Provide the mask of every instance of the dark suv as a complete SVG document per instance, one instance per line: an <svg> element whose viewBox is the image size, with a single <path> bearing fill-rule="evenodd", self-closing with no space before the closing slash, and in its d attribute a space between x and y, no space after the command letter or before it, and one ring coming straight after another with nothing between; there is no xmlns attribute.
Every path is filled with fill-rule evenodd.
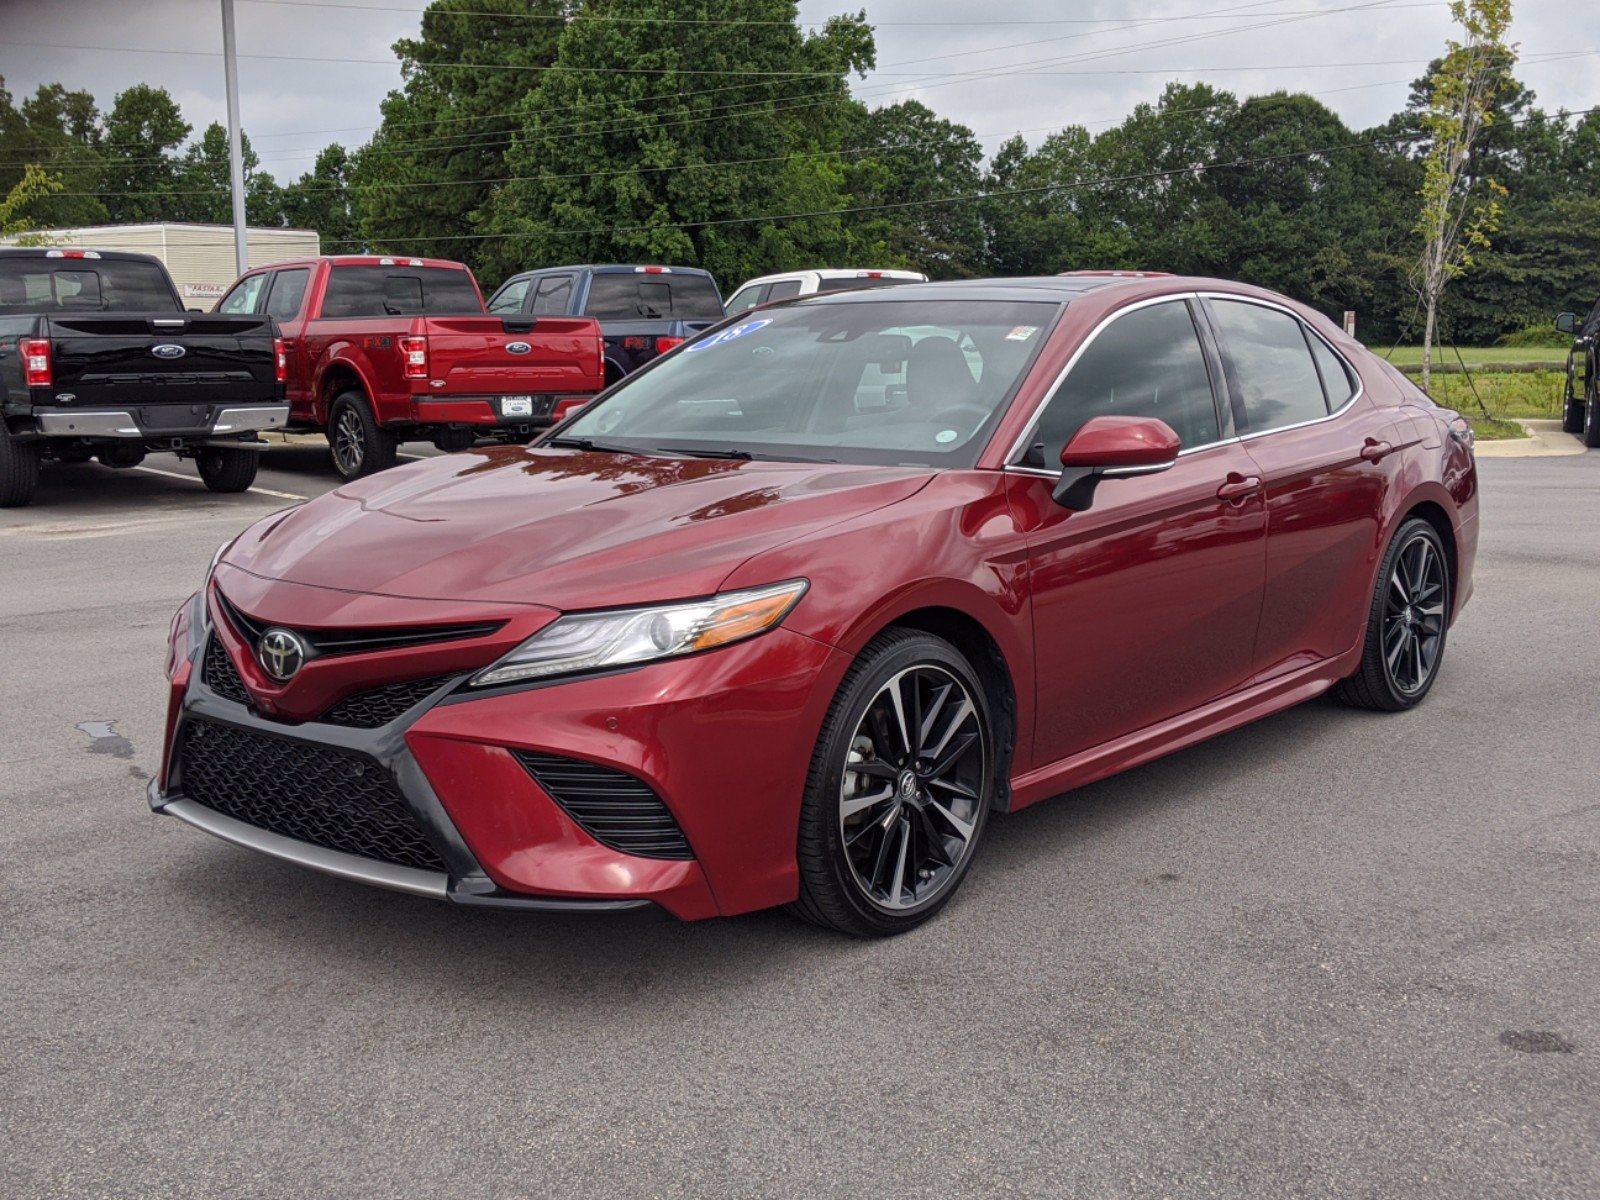
<svg viewBox="0 0 1600 1200"><path fill-rule="evenodd" d="M590 265L548 268L520 273L507 279L487 302L488 313L504 317L512 315L589 317L599 321L605 344L605 383L606 387L720 320L726 315L715 281L706 270L687 267L626 265Z"/></svg>
<svg viewBox="0 0 1600 1200"><path fill-rule="evenodd" d="M1556 327L1560 332L1575 335L1568 357L1563 409L1563 428L1565 432L1581 434L1585 445L1592 448L1600 447L1600 302L1596 302L1585 319L1575 312L1564 312L1557 318Z"/></svg>

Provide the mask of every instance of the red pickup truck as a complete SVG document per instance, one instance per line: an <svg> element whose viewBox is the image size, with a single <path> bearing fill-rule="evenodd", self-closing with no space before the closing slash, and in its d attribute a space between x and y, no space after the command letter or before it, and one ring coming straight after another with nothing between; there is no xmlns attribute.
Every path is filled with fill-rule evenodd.
<svg viewBox="0 0 1600 1200"><path fill-rule="evenodd" d="M462 449L481 439L525 442L604 387L604 348L598 324L591 318L488 316L474 276L463 263L397 256L327 256L276 263L242 275L215 308L218 313L267 315L276 320L285 353L290 430L325 432L337 472L348 480L392 466L400 441L431 441L442 450Z"/></svg>

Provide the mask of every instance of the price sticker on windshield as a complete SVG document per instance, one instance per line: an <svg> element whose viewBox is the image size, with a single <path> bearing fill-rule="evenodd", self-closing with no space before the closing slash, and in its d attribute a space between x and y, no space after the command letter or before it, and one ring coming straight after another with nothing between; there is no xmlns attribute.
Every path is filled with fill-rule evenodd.
<svg viewBox="0 0 1600 1200"><path fill-rule="evenodd" d="M708 338L696 342L686 347L684 353L700 351L723 344L759 330L771 324L772 318L761 318L734 325Z"/></svg>
<svg viewBox="0 0 1600 1200"><path fill-rule="evenodd" d="M1011 329L1006 335L1006 340L1013 341L1028 341L1034 334L1039 327L1030 325L1019 325Z"/></svg>

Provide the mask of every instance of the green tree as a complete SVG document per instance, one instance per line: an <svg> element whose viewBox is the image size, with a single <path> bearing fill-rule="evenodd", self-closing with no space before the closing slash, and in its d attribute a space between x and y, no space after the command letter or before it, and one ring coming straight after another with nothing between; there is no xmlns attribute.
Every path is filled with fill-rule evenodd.
<svg viewBox="0 0 1600 1200"><path fill-rule="evenodd" d="M495 243L484 255L490 277L521 267L572 261L649 261L706 266L728 287L755 273L842 259L850 244L844 223L835 216L783 222L747 221L761 215L825 211L844 207L843 173L835 158L853 109L845 78L874 64L872 36L862 17L836 17L810 36L798 29L794 0L749 0L737 9L746 24L705 26L730 10L712 0L589 0L584 16L563 30L555 67L519 106L518 129L505 161L512 180L496 190L492 204Z"/></svg>
<svg viewBox="0 0 1600 1200"><path fill-rule="evenodd" d="M573 0L440 0L423 11L420 36L395 43L404 83L382 102L382 123L352 169L345 166L362 235L376 247L408 249L410 239L423 237L451 239L417 246L479 265L480 216L496 183L506 175L505 154L518 122L513 110L540 86L541 72L553 64L566 18L576 6ZM345 229L333 249L353 249L356 231Z"/></svg>
<svg viewBox="0 0 1600 1200"><path fill-rule="evenodd" d="M312 170L283 188L281 198L283 218L286 225L295 228L312 229L319 232L324 250L330 252L351 252L364 247L350 193L351 158L342 145L335 143L324 148L318 155Z"/></svg>
<svg viewBox="0 0 1600 1200"><path fill-rule="evenodd" d="M1467 36L1464 42L1452 41L1439 70L1432 77L1429 103L1420 114L1421 125L1432 141L1424 160L1421 206L1416 228L1423 240L1422 255L1412 277L1424 309L1424 337L1421 379L1424 390L1429 386L1433 351L1437 338L1439 304L1448 284L1472 266L1474 253L1487 247L1498 223L1504 187L1493 179L1484 179L1479 187L1471 169L1475 149L1494 119L1494 104L1504 90L1515 51L1506 41L1511 17L1510 0L1452 0L1450 12Z"/></svg>
<svg viewBox="0 0 1600 1200"><path fill-rule="evenodd" d="M0 201L0 235L14 235L38 229L40 224L29 214L29 208L61 189L61 182L36 164L30 164L25 167L19 180ZM44 238L25 237L19 240L25 245L43 243Z"/></svg>
<svg viewBox="0 0 1600 1200"><path fill-rule="evenodd" d="M231 224L233 219L230 156L228 131L221 123L212 122L198 140L189 145L179 162L168 219L198 223ZM241 155L245 178L246 220L251 226L275 226L283 224L282 193L272 176L259 170L259 158L252 148L247 135L241 131Z"/></svg>
<svg viewBox="0 0 1600 1200"><path fill-rule="evenodd" d="M101 143L104 154L100 191L112 222L146 222L172 219L176 208L180 161L175 155L192 130L166 89L138 84L118 94L105 121Z"/></svg>
<svg viewBox="0 0 1600 1200"><path fill-rule="evenodd" d="M29 166L40 166L58 186L43 194L34 193L27 207L28 220L37 229L104 222L108 209L93 193L100 186L99 115L90 93L69 91L59 84L41 85L35 94L15 107L0 78L0 193L17 187Z"/></svg>

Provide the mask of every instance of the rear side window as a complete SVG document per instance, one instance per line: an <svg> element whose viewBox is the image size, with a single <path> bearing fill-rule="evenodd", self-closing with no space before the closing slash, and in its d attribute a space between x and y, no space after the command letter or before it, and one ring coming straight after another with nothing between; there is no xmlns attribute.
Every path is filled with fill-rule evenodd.
<svg viewBox="0 0 1600 1200"><path fill-rule="evenodd" d="M1227 354L1230 384L1235 397L1242 404L1248 432L1260 432L1313 420L1329 415L1321 382L1300 320L1282 311L1242 301L1213 300L1209 302Z"/></svg>
<svg viewBox="0 0 1600 1200"><path fill-rule="evenodd" d="M1133 309L1106 325L1086 349L1046 406L1027 464L1054 468L1063 447L1086 421L1096 416L1117 415L1159 419L1175 431L1186 449L1217 442L1220 433L1209 373L1188 305L1180 300Z"/></svg>
<svg viewBox="0 0 1600 1200"><path fill-rule="evenodd" d="M309 280L309 268L299 268L277 272L264 311L269 315L281 321L293 319L299 314Z"/></svg>
<svg viewBox="0 0 1600 1200"><path fill-rule="evenodd" d="M818 292L824 293L896 286L911 281L903 279L888 277L857 276L825 278L819 281Z"/></svg>
<svg viewBox="0 0 1600 1200"><path fill-rule="evenodd" d="M349 265L332 268L320 315L327 318L345 318L416 314L484 315L484 308L466 270L434 267L379 267Z"/></svg>
<svg viewBox="0 0 1600 1200"><path fill-rule="evenodd" d="M542 278L539 284L532 309L532 315L566 316L571 303L572 276L567 275Z"/></svg>
<svg viewBox="0 0 1600 1200"><path fill-rule="evenodd" d="M179 311L179 305L160 266L149 262L81 259L59 260L26 256L0 257L0 311L20 312L89 311Z"/></svg>
<svg viewBox="0 0 1600 1200"><path fill-rule="evenodd" d="M772 285L765 299L771 301L796 296L801 293L802 283L798 280L778 281Z"/></svg>
<svg viewBox="0 0 1600 1200"><path fill-rule="evenodd" d="M648 274L630 271L596 273L591 280L585 315L604 320L678 319L693 320L714 320L724 316L724 310L713 283L707 276Z"/></svg>
<svg viewBox="0 0 1600 1200"><path fill-rule="evenodd" d="M520 279L506 285L488 302L487 309L490 314L515 314L520 312L530 286L530 279Z"/></svg>
<svg viewBox="0 0 1600 1200"><path fill-rule="evenodd" d="M1317 367L1321 377L1329 411L1336 411L1343 407L1355 393L1356 385L1349 369L1344 362L1321 338L1312 333L1308 338Z"/></svg>

